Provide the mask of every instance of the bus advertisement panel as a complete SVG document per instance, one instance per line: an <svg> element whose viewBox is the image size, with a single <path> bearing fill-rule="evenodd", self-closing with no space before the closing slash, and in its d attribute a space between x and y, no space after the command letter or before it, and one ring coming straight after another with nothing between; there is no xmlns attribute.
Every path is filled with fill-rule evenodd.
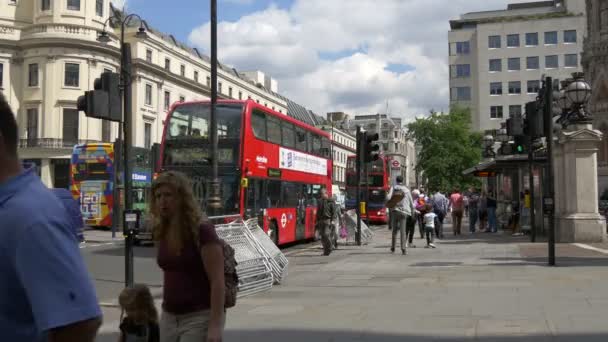
<svg viewBox="0 0 608 342"><path fill-rule="evenodd" d="M87 226L102 227L111 227L112 223L112 211L114 200L113 192L114 190L114 156L113 145L110 143L94 143L92 144L86 144L76 145L73 150L70 168L70 173L71 191L73 196L79 203L84 221Z"/></svg>
<svg viewBox="0 0 608 342"><path fill-rule="evenodd" d="M216 106L218 137L218 175L221 185L222 208L218 214L222 216L239 215L245 218L257 217L261 225L277 245L285 244L313 238L314 234L317 194L321 187L327 188L331 195L331 174L332 166L329 135L325 132L262 106L251 100L242 101L220 100ZM211 146L209 138L210 102L183 102L174 105L168 114L161 146L161 171L176 170L186 173L193 181L193 191L202 208L206 208L207 185L211 171Z"/></svg>
<svg viewBox="0 0 608 342"><path fill-rule="evenodd" d="M381 155L378 160L372 162L367 164L367 179L364 172L361 179L361 202L365 201L367 192L367 214L370 222L384 224L388 222L388 211L385 204L387 194L390 188L389 179L389 169L387 164L388 158ZM346 176L347 180L346 189L346 209L356 209L356 189L355 156L349 156L347 160Z"/></svg>

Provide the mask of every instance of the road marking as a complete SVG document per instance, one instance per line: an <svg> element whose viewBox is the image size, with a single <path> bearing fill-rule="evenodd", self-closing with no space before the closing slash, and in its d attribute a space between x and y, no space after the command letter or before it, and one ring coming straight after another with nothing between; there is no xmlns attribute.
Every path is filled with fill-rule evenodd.
<svg viewBox="0 0 608 342"><path fill-rule="evenodd" d="M90 244L84 243L79 246L80 249L91 247L98 247L103 246L114 245L118 243L118 241L116 242L98 243L94 244Z"/></svg>
<svg viewBox="0 0 608 342"><path fill-rule="evenodd" d="M608 254L608 250L591 246L586 244L578 243L573 243L573 245L581 248L598 252L604 254Z"/></svg>

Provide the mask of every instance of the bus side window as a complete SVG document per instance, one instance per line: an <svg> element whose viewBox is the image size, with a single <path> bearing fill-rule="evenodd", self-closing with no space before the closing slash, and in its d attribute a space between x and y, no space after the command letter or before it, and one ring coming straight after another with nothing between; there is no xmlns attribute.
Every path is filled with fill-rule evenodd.
<svg viewBox="0 0 608 342"><path fill-rule="evenodd" d="M251 118L251 126L255 137L261 140L267 140L266 119L265 114L257 110L252 113Z"/></svg>
<svg viewBox="0 0 608 342"><path fill-rule="evenodd" d="M281 182L276 180L268 180L267 183L267 192L266 190L267 201L269 205L269 207L274 208L280 207L282 206L281 199Z"/></svg>
<svg viewBox="0 0 608 342"><path fill-rule="evenodd" d="M296 126L296 149L297 149L303 152L307 152L307 143L308 139L307 138L307 134L305 130L301 128Z"/></svg>

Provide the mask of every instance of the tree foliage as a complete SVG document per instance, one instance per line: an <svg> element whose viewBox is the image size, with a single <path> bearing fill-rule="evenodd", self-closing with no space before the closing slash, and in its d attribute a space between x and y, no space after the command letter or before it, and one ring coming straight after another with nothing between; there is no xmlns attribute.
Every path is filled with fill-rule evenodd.
<svg viewBox="0 0 608 342"><path fill-rule="evenodd" d="M431 189L441 189L445 191L451 191L455 186L463 189L469 186L477 185L479 181L473 176L466 176L461 173L466 169L472 167L480 161L482 148L482 134L470 131L471 117L468 109L453 107L448 114L431 111L430 116L418 119L408 125L408 134L416 143L419 150L416 171L422 174L422 178L427 180L427 186Z"/></svg>

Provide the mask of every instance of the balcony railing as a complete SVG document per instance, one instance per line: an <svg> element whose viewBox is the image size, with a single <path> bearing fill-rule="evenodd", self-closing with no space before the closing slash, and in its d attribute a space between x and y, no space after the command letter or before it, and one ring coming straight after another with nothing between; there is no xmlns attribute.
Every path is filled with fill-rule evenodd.
<svg viewBox="0 0 608 342"><path fill-rule="evenodd" d="M20 139L19 144L19 148L38 148L61 149L72 149L75 145L79 144L90 143L98 143L101 141L95 140L77 140L69 139L47 138L36 138L32 139Z"/></svg>

